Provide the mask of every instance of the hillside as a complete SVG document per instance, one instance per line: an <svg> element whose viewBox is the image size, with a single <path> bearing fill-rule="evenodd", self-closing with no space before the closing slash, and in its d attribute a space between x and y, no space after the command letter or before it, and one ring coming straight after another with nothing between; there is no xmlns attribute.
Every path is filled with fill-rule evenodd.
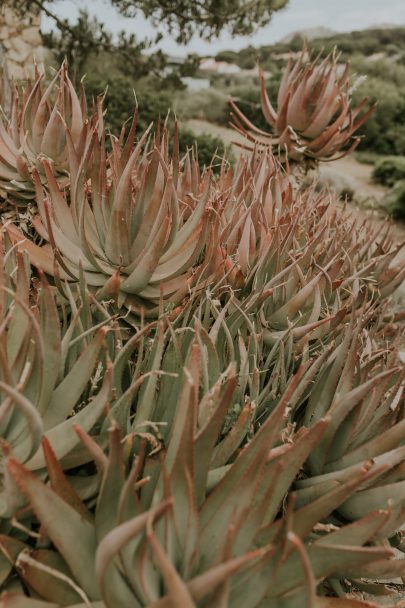
<svg viewBox="0 0 405 608"><path fill-rule="evenodd" d="M323 28L315 28L291 35L277 43L256 48L250 46L240 51L223 51L216 56L217 59L231 61L243 68L252 68L257 59L265 69L271 68L278 55L293 51L297 52L301 49L305 38L311 41L311 47L319 50L323 49L327 52L335 47L341 51L343 59L348 59L355 54L359 54L368 57L378 53L383 53L386 57L405 62L405 27L398 27L386 26L381 28L367 29L345 33L333 33L328 30L318 37L317 30L321 33Z"/></svg>
<svg viewBox="0 0 405 608"><path fill-rule="evenodd" d="M306 40L310 40L329 37L336 35L337 31L321 26L293 32L282 38L280 42L288 44L298 35L305 38Z"/></svg>

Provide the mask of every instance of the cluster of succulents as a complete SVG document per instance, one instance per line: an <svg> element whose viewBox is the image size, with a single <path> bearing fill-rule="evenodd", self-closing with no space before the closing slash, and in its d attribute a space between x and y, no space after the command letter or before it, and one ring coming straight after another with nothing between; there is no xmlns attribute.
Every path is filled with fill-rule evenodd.
<svg viewBox="0 0 405 608"><path fill-rule="evenodd" d="M344 148L358 124L347 103L348 71L341 74L336 56L306 65L304 55L294 68L289 64L280 89L279 116L272 110L263 87L264 108L279 134L280 159L264 140L233 167L225 162L216 176L209 166L201 170L192 154L179 155L177 130L160 123L138 134L136 113L128 134L105 136L102 99L97 100L89 116L70 82L65 64L44 92L41 77L16 96L8 122L0 125L0 176L5 208L16 203L15 222L5 213L0 230L0 590L1 608L227 607L232 608L372 608L383 595L392 607L404 600L403 526L405 509L404 373L399 360L400 317L389 312L389 297L405 277L405 268L396 262L398 249L386 227L376 231L358 222L328 193L295 183L285 162L285 150L291 159L330 157ZM29 227L18 225L22 203L29 207Z"/></svg>

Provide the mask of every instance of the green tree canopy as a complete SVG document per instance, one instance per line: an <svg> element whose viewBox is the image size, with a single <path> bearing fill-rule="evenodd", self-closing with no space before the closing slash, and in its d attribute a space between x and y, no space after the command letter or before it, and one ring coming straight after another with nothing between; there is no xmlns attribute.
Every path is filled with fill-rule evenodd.
<svg viewBox="0 0 405 608"><path fill-rule="evenodd" d="M267 24L271 19L273 12L285 7L289 0L109 0L112 5L122 14L128 17L136 17L140 12L156 26L165 25L180 43L187 43L195 33L207 40L217 36L226 28L232 35L248 35ZM66 33L66 21L58 18L55 8L58 0L9 0L16 8L24 11L33 9L41 10L54 20L58 28Z"/></svg>
<svg viewBox="0 0 405 608"><path fill-rule="evenodd" d="M234 35L247 35L270 22L273 12L286 6L288 0L110 0L123 15L134 16L140 11L156 25L166 24L171 32L175 34L177 42L186 43L194 33L204 38L209 39L218 36L225 28Z"/></svg>

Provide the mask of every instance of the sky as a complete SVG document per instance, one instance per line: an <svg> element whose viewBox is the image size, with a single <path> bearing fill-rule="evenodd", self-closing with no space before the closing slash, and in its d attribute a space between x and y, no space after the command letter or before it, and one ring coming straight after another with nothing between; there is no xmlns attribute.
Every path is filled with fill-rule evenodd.
<svg viewBox="0 0 405 608"><path fill-rule="evenodd" d="M338 0L290 0L287 7L275 13L270 24L250 36L232 38L228 32L224 32L219 39L207 42L197 38L192 39L186 46L177 44L171 36L163 30L163 40L151 50L159 48L171 55L186 55L190 53L197 53L201 55L212 55L223 50L239 50L249 45L258 46L269 44L280 40L287 35L299 30L322 26L338 31L352 31L385 24L405 25L405 0ZM60 0L51 6L60 17L74 20L80 8L85 8L89 13L97 16L99 20L105 23L107 28L114 33L124 30L137 34L138 39L153 38L158 31L141 15L132 19L127 19L119 15L111 6L108 0ZM44 30L52 29L52 23L45 16L42 26Z"/></svg>

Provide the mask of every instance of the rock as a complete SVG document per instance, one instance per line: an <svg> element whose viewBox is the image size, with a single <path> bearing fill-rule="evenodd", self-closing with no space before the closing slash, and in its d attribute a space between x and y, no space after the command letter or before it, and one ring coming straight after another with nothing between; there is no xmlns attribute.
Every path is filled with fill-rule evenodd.
<svg viewBox="0 0 405 608"><path fill-rule="evenodd" d="M15 62L11 59L7 59L7 70L8 74L12 75L13 78L17 80L25 80L27 77L27 70L17 62Z"/></svg>
<svg viewBox="0 0 405 608"><path fill-rule="evenodd" d="M10 36L7 37L7 38L2 41L2 43L5 49L11 49L12 47L12 40Z"/></svg>
<svg viewBox="0 0 405 608"><path fill-rule="evenodd" d="M38 27L37 26L33 26L27 28L22 31L22 37L25 42L30 45L34 47L41 46L42 42Z"/></svg>
<svg viewBox="0 0 405 608"><path fill-rule="evenodd" d="M3 7L1 14L2 22L3 20L5 24L9 26L11 25L11 26L15 25L16 21L16 17L15 13L11 8L7 7Z"/></svg>
<svg viewBox="0 0 405 608"><path fill-rule="evenodd" d="M7 25L15 28L16 27L22 29L26 27L35 26L40 27L40 15L29 12L22 17L15 12L12 8L3 6L0 13L0 21L4 22Z"/></svg>
<svg viewBox="0 0 405 608"><path fill-rule="evenodd" d="M25 64L27 60L33 52L33 47L22 39L21 37L14 37L12 40L12 49L9 51L8 56L11 60L15 61L18 63Z"/></svg>
<svg viewBox="0 0 405 608"><path fill-rule="evenodd" d="M34 62L42 63L44 58L44 51L40 34L40 14L36 14L30 11L22 18L15 13L10 7L4 6L5 2L0 9L0 39L3 50L3 60L8 76L18 80L33 76L34 72Z"/></svg>

